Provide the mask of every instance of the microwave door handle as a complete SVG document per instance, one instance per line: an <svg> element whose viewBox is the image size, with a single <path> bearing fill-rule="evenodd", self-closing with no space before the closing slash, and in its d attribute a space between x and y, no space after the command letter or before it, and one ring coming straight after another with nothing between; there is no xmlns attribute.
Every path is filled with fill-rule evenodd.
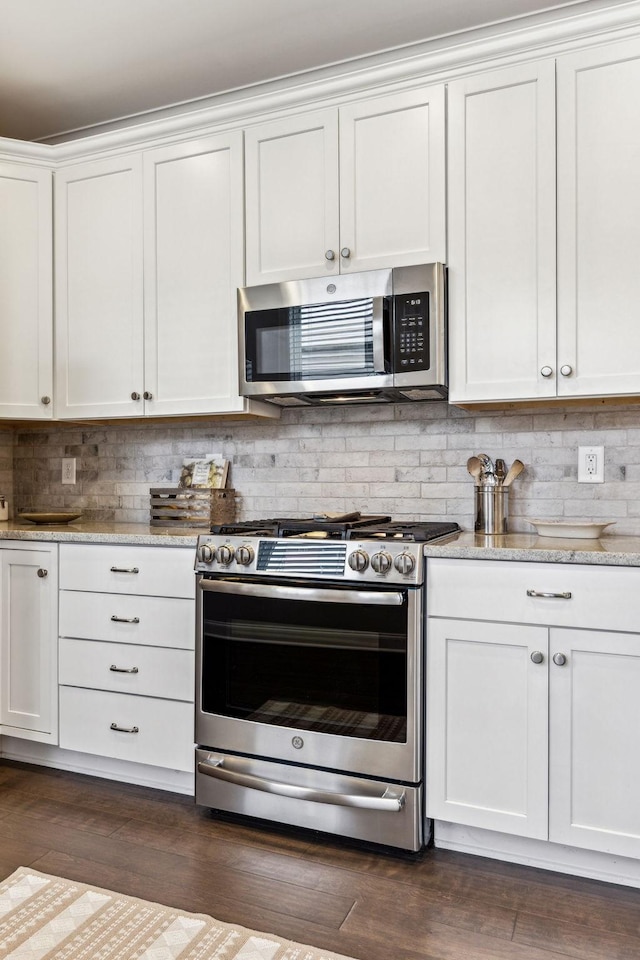
<svg viewBox="0 0 640 960"><path fill-rule="evenodd" d="M389 309L389 298L381 297L374 297L372 300L372 334L373 354L374 372L377 374L387 373L390 371L385 367L386 351L385 346L387 338L385 328L388 324L388 319L385 315Z"/></svg>
<svg viewBox="0 0 640 960"><path fill-rule="evenodd" d="M335 590L319 588L312 588L267 584L239 583L235 582L200 579L199 584L201 589L205 591L273 599L302 600L318 602L400 606L403 602L403 595L398 592L389 592L346 590Z"/></svg>
<svg viewBox="0 0 640 960"><path fill-rule="evenodd" d="M321 803L391 812L401 812L405 802L404 790L398 791L388 788L379 796L371 796L363 794L345 794L335 793L269 779L224 768L224 757L213 756L198 763L198 772L202 774L240 786L281 796Z"/></svg>

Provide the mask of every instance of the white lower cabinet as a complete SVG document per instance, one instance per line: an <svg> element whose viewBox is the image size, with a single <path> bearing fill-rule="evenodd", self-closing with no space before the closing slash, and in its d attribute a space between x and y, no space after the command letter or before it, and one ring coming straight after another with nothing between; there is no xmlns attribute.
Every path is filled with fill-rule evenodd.
<svg viewBox="0 0 640 960"><path fill-rule="evenodd" d="M0 733L8 736L54 744L58 742L57 658L58 582L58 548L56 544L44 544L9 542L7 546L0 547Z"/></svg>
<svg viewBox="0 0 640 960"><path fill-rule="evenodd" d="M567 658L563 667L550 663L550 762L549 839L574 846L640 859L640 644L640 634L625 634L583 630L551 629L552 656Z"/></svg>
<svg viewBox="0 0 640 960"><path fill-rule="evenodd" d="M115 693L93 689L61 686L60 693L61 748L133 762L186 771L193 770L194 747L193 740L193 704L169 700Z"/></svg>
<svg viewBox="0 0 640 960"><path fill-rule="evenodd" d="M191 773L194 762L194 663L195 617L193 551L189 548L79 544L61 545L59 672L60 694L60 747L81 753Z"/></svg>
<svg viewBox="0 0 640 960"><path fill-rule="evenodd" d="M427 742L426 813L434 819L631 858L640 858L640 641L634 609L640 593L640 569L509 562L431 560L428 565L429 616L427 630ZM616 630L591 629L594 603L600 608L598 620L610 619ZM509 622L509 614L521 609L520 622Z"/></svg>
<svg viewBox="0 0 640 960"><path fill-rule="evenodd" d="M430 619L428 632L427 687L427 814L433 818L543 839L547 838L548 747L548 675L545 666L548 641L546 628L506 624ZM530 658L538 650L545 658L540 667Z"/></svg>

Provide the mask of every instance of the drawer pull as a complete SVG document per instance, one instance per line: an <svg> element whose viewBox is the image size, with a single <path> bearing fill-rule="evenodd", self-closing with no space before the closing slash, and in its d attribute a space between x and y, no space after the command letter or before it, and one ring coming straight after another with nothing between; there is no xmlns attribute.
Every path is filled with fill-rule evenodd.
<svg viewBox="0 0 640 960"><path fill-rule="evenodd" d="M140 621L138 617L125 618L116 616L117 615L112 615L110 620L114 622L125 623L131 623L138 624Z"/></svg>
<svg viewBox="0 0 640 960"><path fill-rule="evenodd" d="M139 733L139 728L136 726L126 728L120 726L114 722L110 724L110 729L114 731L122 732L126 733L135 734Z"/></svg>
<svg viewBox="0 0 640 960"><path fill-rule="evenodd" d="M109 669L112 672L132 674L136 674L139 672L139 668L135 667L129 668L120 668L116 665L112 664Z"/></svg>
<svg viewBox="0 0 640 960"><path fill-rule="evenodd" d="M571 599L573 593L569 592L540 592L530 589L526 591L527 596L535 598L564 599Z"/></svg>
<svg viewBox="0 0 640 960"><path fill-rule="evenodd" d="M121 568L113 566L110 569L111 572L122 573L135 574L139 574L139 568L135 567L131 568Z"/></svg>

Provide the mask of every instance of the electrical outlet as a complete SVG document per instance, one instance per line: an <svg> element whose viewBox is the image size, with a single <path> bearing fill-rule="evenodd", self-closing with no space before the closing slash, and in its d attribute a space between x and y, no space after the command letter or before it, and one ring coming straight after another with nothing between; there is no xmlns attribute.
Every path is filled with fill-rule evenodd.
<svg viewBox="0 0 640 960"><path fill-rule="evenodd" d="M61 480L62 484L76 484L76 458L62 458L62 473Z"/></svg>
<svg viewBox="0 0 640 960"><path fill-rule="evenodd" d="M604 447L600 446L597 447L578 447L578 482L583 483L604 483Z"/></svg>

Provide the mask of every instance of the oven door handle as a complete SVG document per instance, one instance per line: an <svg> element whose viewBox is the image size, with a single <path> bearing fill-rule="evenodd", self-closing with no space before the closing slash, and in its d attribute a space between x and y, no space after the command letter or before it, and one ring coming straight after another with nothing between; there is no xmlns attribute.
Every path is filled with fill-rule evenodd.
<svg viewBox="0 0 640 960"><path fill-rule="evenodd" d="M308 587L299 587L268 584L239 583L235 582L203 579L199 579L200 589L206 591L274 599L299 600L315 602L321 602L378 605L390 605L399 606L403 604L403 595L398 592L343 590L336 590Z"/></svg>
<svg viewBox="0 0 640 960"><path fill-rule="evenodd" d="M202 774L240 786L276 795L319 803L390 812L400 812L405 805L405 791L388 787L381 796L373 796L353 794L344 794L329 792L264 778L227 769L223 767L224 757L212 757L198 763L198 772Z"/></svg>

